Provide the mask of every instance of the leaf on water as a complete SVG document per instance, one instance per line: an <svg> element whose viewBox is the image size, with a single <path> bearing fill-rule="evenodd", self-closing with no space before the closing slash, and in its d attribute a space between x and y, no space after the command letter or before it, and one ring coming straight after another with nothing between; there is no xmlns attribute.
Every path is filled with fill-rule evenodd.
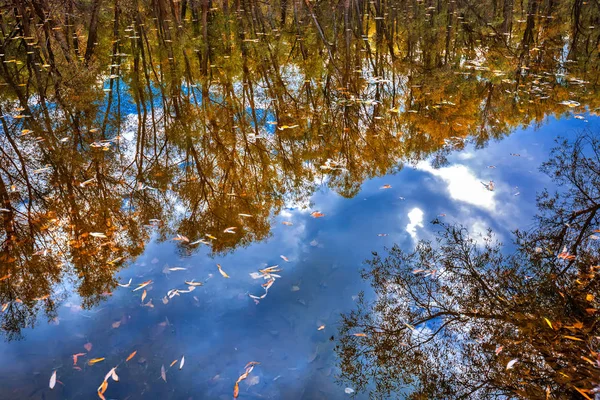
<svg viewBox="0 0 600 400"><path fill-rule="evenodd" d="M167 382L166 375L166 373L164 365L162 365L161 368L161 378L166 382Z"/></svg>
<svg viewBox="0 0 600 400"><path fill-rule="evenodd" d="M144 290L141 297L141 298L142 303L145 299L147 294L147 292L148 291Z"/></svg>
<svg viewBox="0 0 600 400"><path fill-rule="evenodd" d="M91 359L88 361L88 365L90 365L90 366L103 361L106 359L102 357L103 358L97 358Z"/></svg>
<svg viewBox="0 0 600 400"><path fill-rule="evenodd" d="M175 359L174 362L173 360L169 366L169 368L176 364L178 360L179 359Z"/></svg>
<svg viewBox="0 0 600 400"><path fill-rule="evenodd" d="M548 324L551 329L554 329L551 322L546 318L544 318L545 322Z"/></svg>
<svg viewBox="0 0 600 400"><path fill-rule="evenodd" d="M92 343L89 342L85 344L84 345L83 347L89 352L91 351L93 346L92 347Z"/></svg>
<svg viewBox="0 0 600 400"><path fill-rule="evenodd" d="M313 218L320 218L325 216L326 215L322 213L317 211L315 211L310 214Z"/></svg>
<svg viewBox="0 0 600 400"><path fill-rule="evenodd" d="M189 243L190 242L188 238L185 236L179 234L174 238L172 239L175 241L180 241L185 243Z"/></svg>
<svg viewBox="0 0 600 400"><path fill-rule="evenodd" d="M217 266L221 275L225 278L230 278L224 270L223 272L221 265L219 264L217 264Z"/></svg>
<svg viewBox="0 0 600 400"><path fill-rule="evenodd" d="M508 362L506 366L506 370L511 369L512 369L514 365L518 362L518 359L513 359Z"/></svg>
<svg viewBox="0 0 600 400"><path fill-rule="evenodd" d="M119 381L119 378L117 374L116 376L116 368L118 367L114 367L105 375L104 380L106 383L111 376L114 381Z"/></svg>
<svg viewBox="0 0 600 400"><path fill-rule="evenodd" d="M107 237L104 233L96 232L90 232L89 235L93 237L101 238L105 238Z"/></svg>
<svg viewBox="0 0 600 400"><path fill-rule="evenodd" d="M186 285L194 287L201 286L204 284L201 282L196 282L193 280L191 281L184 281Z"/></svg>
<svg viewBox="0 0 600 400"><path fill-rule="evenodd" d="M325 329L325 325L322 325L318 327L318 331L324 330Z"/></svg>
<svg viewBox="0 0 600 400"><path fill-rule="evenodd" d="M576 337L567 335L563 335L564 338L570 339L576 341L585 341L581 339Z"/></svg>
<svg viewBox="0 0 600 400"><path fill-rule="evenodd" d="M133 351L126 359L125 361L127 362L129 361L136 355L137 351Z"/></svg>
<svg viewBox="0 0 600 400"><path fill-rule="evenodd" d="M589 400L592 400L592 398L591 398L582 390L574 386L572 387L578 392L585 398Z"/></svg>
<svg viewBox="0 0 600 400"><path fill-rule="evenodd" d="M117 285L123 287L127 288L129 287L132 281L132 280L131 278L127 284L119 284Z"/></svg>
<svg viewBox="0 0 600 400"><path fill-rule="evenodd" d="M291 129L295 128L299 126L298 124L293 124L295 125L286 125L278 126L277 130L282 130Z"/></svg>
<svg viewBox="0 0 600 400"><path fill-rule="evenodd" d="M179 369L180 371L183 367L185 362L185 358L182 354L182 358L179 366Z"/></svg>
<svg viewBox="0 0 600 400"><path fill-rule="evenodd" d="M186 270L186 268L180 267L174 267L172 268L167 269L170 271L181 271Z"/></svg>
<svg viewBox="0 0 600 400"><path fill-rule="evenodd" d="M121 324L121 320L117 321L112 323L112 328L117 329L115 328L119 328Z"/></svg>
<svg viewBox="0 0 600 400"><path fill-rule="evenodd" d="M246 379L248 376L252 371L255 365L261 364L258 362L252 361L245 365L245 372L241 375L240 375L238 379L235 383L233 393L234 398L237 398L239 394L239 382Z"/></svg>
<svg viewBox="0 0 600 400"><path fill-rule="evenodd" d="M381 187L379 188L382 189L388 189L392 188L392 186L388 184L386 184Z"/></svg>
<svg viewBox="0 0 600 400"><path fill-rule="evenodd" d="M283 221L282 224L288 226L292 226L293 224L292 222L288 221Z"/></svg>
<svg viewBox="0 0 600 400"><path fill-rule="evenodd" d="M354 333L353 336L360 337L366 337L368 336L364 333Z"/></svg>
<svg viewBox="0 0 600 400"><path fill-rule="evenodd" d="M289 262L289 260L286 256L282 255L280 255L280 259L281 257L284 261Z"/></svg>
<svg viewBox="0 0 600 400"><path fill-rule="evenodd" d="M55 387L56 383L57 376L55 375L57 374L56 370L54 370L49 381L49 388L52 389Z"/></svg>
<svg viewBox="0 0 600 400"><path fill-rule="evenodd" d="M103 394L106 392L108 385L107 379L106 381L105 379L99 387L98 386L97 392L100 398L104 399L104 398Z"/></svg>
<svg viewBox="0 0 600 400"><path fill-rule="evenodd" d="M354 393L354 389L347 387L349 388L345 388L344 392L347 394L351 394Z"/></svg>
<svg viewBox="0 0 600 400"><path fill-rule="evenodd" d="M237 381L234 386L233 395L234 398L237 398L239 395L239 385Z"/></svg>
<svg viewBox="0 0 600 400"><path fill-rule="evenodd" d="M74 354L72 355L73 361L73 365L77 365L78 357L83 356L87 355L85 354L87 353L76 353L78 354Z"/></svg>
<svg viewBox="0 0 600 400"><path fill-rule="evenodd" d="M138 285L138 287L131 292L134 292L144 288L145 287L152 283L152 280L148 280Z"/></svg>
<svg viewBox="0 0 600 400"><path fill-rule="evenodd" d="M237 229L237 227L230 227L226 228L223 232L225 233L236 234L235 229Z"/></svg>

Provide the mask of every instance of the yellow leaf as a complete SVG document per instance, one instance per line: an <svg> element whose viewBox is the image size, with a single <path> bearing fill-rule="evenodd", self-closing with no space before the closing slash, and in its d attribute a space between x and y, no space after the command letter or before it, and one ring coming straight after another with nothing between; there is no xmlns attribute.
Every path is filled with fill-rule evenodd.
<svg viewBox="0 0 600 400"><path fill-rule="evenodd" d="M594 295L592 294L588 294L586 295L586 299L589 303L590 302L594 300Z"/></svg>
<svg viewBox="0 0 600 400"><path fill-rule="evenodd" d="M105 358L95 358L93 359L92 359L88 361L88 365L93 365L97 363L101 362L105 360Z"/></svg>
<svg viewBox="0 0 600 400"><path fill-rule="evenodd" d="M567 335L563 335L563 337L569 339L577 341L585 341L581 339L576 337Z"/></svg>
<svg viewBox="0 0 600 400"><path fill-rule="evenodd" d="M544 319L551 329L554 329L551 322L546 318L544 318Z"/></svg>

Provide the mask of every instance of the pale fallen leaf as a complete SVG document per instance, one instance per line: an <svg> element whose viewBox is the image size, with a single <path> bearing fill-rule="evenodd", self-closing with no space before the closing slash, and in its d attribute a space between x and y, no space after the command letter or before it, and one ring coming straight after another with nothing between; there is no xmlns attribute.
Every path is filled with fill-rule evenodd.
<svg viewBox="0 0 600 400"><path fill-rule="evenodd" d="M54 370L51 376L49 383L49 388L52 389L55 387L57 378L56 374L57 374L56 370Z"/></svg>

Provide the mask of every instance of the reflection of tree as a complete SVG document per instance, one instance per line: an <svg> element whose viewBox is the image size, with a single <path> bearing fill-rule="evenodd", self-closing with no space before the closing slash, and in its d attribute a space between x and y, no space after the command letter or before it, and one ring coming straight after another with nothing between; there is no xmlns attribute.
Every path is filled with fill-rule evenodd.
<svg viewBox="0 0 600 400"><path fill-rule="evenodd" d="M345 197L355 196L364 180L402 168L401 161L422 159L436 153L441 163L445 154L472 139L480 146L507 134L517 126L541 122L548 114L561 115L567 107L557 103L573 98L591 109L598 108L596 50L597 33L582 28L593 24L598 12L588 4L580 4L572 20L568 1L527 2L513 15L513 1L407 3L351 1L341 2L239 2L141 0L76 2L13 0L1 10L0 33L0 199L2 203L2 276L11 274L11 278L1 281L0 303L32 309L38 298L54 307L53 288L68 273L76 277L76 290L86 306L93 306L115 287L114 274L126 261L142 252L153 225L161 241L182 235L193 241L201 239L217 254L270 236L270 217L288 203L305 204L321 181ZM181 252L194 252L198 247L179 240ZM578 36L566 41L564 33L572 31L576 19ZM570 50L569 63L562 59L566 45ZM21 327L33 321L4 325ZM228 227L236 227L235 233L223 233ZM3 313L5 322L16 317Z"/></svg>
<svg viewBox="0 0 600 400"><path fill-rule="evenodd" d="M370 280L377 296L373 304L361 297L358 308L344 317L338 350L343 378L352 382L360 389L369 390L375 398L389 398L390 393L401 393L408 398L492 398L505 396L527 398L592 398L591 390L600 382L600 371L597 366L599 329L596 306L600 287L599 272L600 250L592 231L598 224L597 216L600 142L587 134L572 142L561 142L542 169L563 187L557 196L543 195L540 199L539 225L529 233L518 232L515 251L510 254L489 234L480 241L471 237L464 227L442 224L436 242L420 242L412 253L393 247L385 259L375 254L363 276Z"/></svg>

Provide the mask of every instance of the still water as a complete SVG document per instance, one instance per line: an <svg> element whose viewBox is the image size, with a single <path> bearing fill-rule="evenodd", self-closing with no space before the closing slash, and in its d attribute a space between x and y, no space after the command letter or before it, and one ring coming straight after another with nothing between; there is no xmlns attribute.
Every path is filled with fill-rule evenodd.
<svg viewBox="0 0 600 400"><path fill-rule="evenodd" d="M364 303L382 295L370 282L364 261L395 245L410 252L420 240L435 240L437 228L430 221L461 224L481 243L489 227L508 253L515 250L513 231L539 228L537 195L564 187L539 168L553 156L557 138L594 137L599 128L598 51L600 13L595 4L569 1L395 2L209 2L123 1L68 2L67 8L51 0L36 4L16 0L2 10L0 89L0 197L2 201L0 237L1 399L155 398L190 399L322 399L406 397L426 379L383 389L377 376L355 370L370 355L349 352L355 342L371 344L384 327L367 334L342 317ZM592 395L599 374L592 369L588 376L539 384L549 398ZM540 393L506 385L496 391L508 397L532 397ZM554 330L559 324L541 307L539 320ZM386 353L400 341L396 338L373 350ZM501 373L514 368L510 357L499 362ZM422 398L435 398L434 391L420 388ZM594 210L586 229L598 228ZM106 375L115 365L119 382ZM395 361L380 356L381 367ZM465 371L471 364L455 359ZM413 320L402 323L414 332Z"/></svg>

